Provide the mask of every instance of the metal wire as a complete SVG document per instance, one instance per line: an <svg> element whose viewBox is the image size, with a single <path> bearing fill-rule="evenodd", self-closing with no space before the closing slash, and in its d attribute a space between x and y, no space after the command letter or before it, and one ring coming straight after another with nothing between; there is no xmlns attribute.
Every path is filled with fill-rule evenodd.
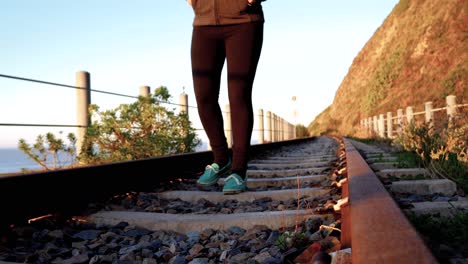
<svg viewBox="0 0 468 264"><path fill-rule="evenodd" d="M32 82L62 87L76 89L87 89L84 87L82 87L52 82L15 76L10 75L0 74L0 77L5 78ZM0 123L0 126L18 126L41 127L67 127L86 128L86 126L75 125L59 124L30 124L8 123ZM89 90L93 92L111 95L124 97L138 99L140 96L135 96L118 93L105 91L101 90L91 89ZM157 101L157 103L173 105L178 106L186 106L190 108L198 108L195 106L191 106L168 102L161 101ZM197 128L194 130L200 131L205 130L202 128ZM230 112L222 111L224 114L228 114ZM254 131L258 131L255 128ZM281 129L277 131L282 131Z"/></svg>

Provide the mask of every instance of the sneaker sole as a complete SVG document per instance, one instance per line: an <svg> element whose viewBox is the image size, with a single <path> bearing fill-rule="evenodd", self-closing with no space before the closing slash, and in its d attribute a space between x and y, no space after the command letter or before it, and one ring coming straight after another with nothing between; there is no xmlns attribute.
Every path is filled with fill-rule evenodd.
<svg viewBox="0 0 468 264"><path fill-rule="evenodd" d="M237 194L247 191L245 190L223 190L223 194L228 195Z"/></svg>
<svg viewBox="0 0 468 264"><path fill-rule="evenodd" d="M205 187L215 185L218 181L219 179L214 182L212 183L203 183L197 182L196 184L199 186Z"/></svg>

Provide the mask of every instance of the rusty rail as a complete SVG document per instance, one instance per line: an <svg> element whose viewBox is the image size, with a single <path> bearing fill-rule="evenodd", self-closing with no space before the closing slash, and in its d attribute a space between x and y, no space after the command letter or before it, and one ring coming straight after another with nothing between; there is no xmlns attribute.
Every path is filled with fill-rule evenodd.
<svg viewBox="0 0 468 264"><path fill-rule="evenodd" d="M343 212L344 224L343 229L344 243L350 243L352 250L352 264L371 263L397 263L401 264L426 263L438 263L422 239L374 173L359 153L350 142L344 139L346 155L348 179L347 188L343 193L348 195L349 205Z"/></svg>

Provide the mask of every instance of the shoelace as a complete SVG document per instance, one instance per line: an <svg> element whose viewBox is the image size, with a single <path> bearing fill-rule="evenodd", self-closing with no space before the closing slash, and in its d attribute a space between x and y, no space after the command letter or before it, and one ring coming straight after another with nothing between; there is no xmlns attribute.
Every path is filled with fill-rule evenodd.
<svg viewBox="0 0 468 264"><path fill-rule="evenodd" d="M230 179L232 178L236 181L237 185L241 185L242 183L238 180L240 179L236 178L233 174L229 176L225 179L225 183L226 182Z"/></svg>
<svg viewBox="0 0 468 264"><path fill-rule="evenodd" d="M206 168L206 169L210 169L216 173L219 171L220 170L218 170L211 165L207 165Z"/></svg>

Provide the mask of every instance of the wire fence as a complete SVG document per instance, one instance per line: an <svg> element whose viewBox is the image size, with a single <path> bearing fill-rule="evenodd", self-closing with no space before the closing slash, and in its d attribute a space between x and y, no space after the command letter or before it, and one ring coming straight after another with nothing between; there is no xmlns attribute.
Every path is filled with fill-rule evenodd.
<svg viewBox="0 0 468 264"><path fill-rule="evenodd" d="M77 90L76 99L77 104L76 108L77 120L76 124L31 123L18 123L6 122L0 123L0 126L7 127L43 127L66 128L76 128L78 140L77 148L79 148L85 131L89 125L88 110L91 99L91 92L133 99L137 100L141 96L150 96L150 86L144 86L140 87L140 93L138 96L112 92L101 90L91 89L91 82L89 72L76 72L76 85L72 85L10 75L0 74L0 78L9 79L17 81L29 82ZM254 117L254 122L258 125L252 130L258 134L257 143L273 142L295 138L295 126L276 114L268 111L264 114L261 108ZM197 107L189 105L187 97L182 94L178 103L163 101L156 101L157 104L171 105L179 107L179 111L186 111L188 114L188 108L197 109ZM226 123L226 120L230 120L229 104L225 108L222 112L225 119L225 130L228 140L228 144L232 145L231 132L231 124ZM200 133L205 130L201 127L201 123L197 115L189 116L192 123L199 123L193 128Z"/></svg>

